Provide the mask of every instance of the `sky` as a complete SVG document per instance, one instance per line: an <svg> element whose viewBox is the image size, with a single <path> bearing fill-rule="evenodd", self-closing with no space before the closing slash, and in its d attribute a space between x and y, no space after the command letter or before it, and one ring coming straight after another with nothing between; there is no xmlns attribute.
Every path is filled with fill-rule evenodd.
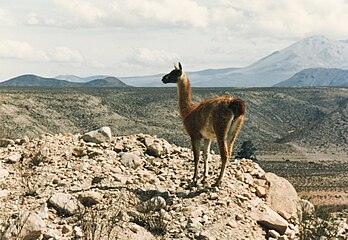
<svg viewBox="0 0 348 240"><path fill-rule="evenodd" d="M83 77L95 75L112 75L116 77L134 76L166 73L172 69L174 62L180 61L187 72L211 68L244 67L273 52L282 49L303 38L315 35L323 35L334 40L348 39L348 0L260 0L254 1L244 0L70 0L0 0L0 82L24 74L34 74L46 77L70 74Z"/></svg>

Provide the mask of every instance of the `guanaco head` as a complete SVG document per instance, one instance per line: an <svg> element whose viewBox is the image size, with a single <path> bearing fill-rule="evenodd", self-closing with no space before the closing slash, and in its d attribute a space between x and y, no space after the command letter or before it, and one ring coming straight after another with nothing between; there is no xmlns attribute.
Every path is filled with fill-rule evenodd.
<svg viewBox="0 0 348 240"><path fill-rule="evenodd" d="M173 70L168 74L167 74L162 78L162 82L166 84L167 83L177 83L180 78L183 74L182 67L181 63L179 62L177 67L174 63L174 70Z"/></svg>

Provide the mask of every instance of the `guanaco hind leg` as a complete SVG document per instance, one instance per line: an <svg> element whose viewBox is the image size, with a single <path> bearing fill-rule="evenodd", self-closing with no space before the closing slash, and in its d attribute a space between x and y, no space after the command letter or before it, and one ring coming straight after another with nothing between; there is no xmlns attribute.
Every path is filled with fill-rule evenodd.
<svg viewBox="0 0 348 240"><path fill-rule="evenodd" d="M207 177L208 177L208 173L209 169L208 162L210 154L210 152L211 140L209 139L204 139L203 157L204 163L204 171L203 182L205 182Z"/></svg>

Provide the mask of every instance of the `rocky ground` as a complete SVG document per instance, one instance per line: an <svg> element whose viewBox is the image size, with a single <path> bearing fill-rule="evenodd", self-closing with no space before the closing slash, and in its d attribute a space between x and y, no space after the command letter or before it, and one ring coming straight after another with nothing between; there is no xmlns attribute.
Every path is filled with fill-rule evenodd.
<svg viewBox="0 0 348 240"><path fill-rule="evenodd" d="M225 178L220 188L212 187L218 172L220 164L219 156L213 154L210 161L210 176L206 184L199 183L197 187L190 186L190 181L193 171L192 150L169 144L166 140L143 134L113 137L108 127L82 135L63 134L57 135L44 135L37 139L24 138L15 140L0 139L0 227L0 239L168 239L299 239L301 228L300 222L302 210L311 211L312 207L310 203L299 198L295 190L288 181L272 173L266 173L254 162L250 160L232 161L228 163ZM345 219L341 219L338 230L339 239L346 239L348 227Z"/></svg>

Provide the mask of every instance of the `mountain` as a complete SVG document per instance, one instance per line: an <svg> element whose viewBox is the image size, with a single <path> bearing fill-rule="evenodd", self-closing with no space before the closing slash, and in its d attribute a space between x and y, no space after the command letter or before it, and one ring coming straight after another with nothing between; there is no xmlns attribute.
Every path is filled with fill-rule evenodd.
<svg viewBox="0 0 348 240"><path fill-rule="evenodd" d="M78 86L78 84L76 83L71 82L63 80L60 80L52 78L46 78L30 74L26 75L22 75L3 82L0 82L0 86L6 86L27 87L54 87L52 86L61 87L67 87Z"/></svg>
<svg viewBox="0 0 348 240"><path fill-rule="evenodd" d="M89 79L94 79L87 82L73 82L64 80L60 80L55 78L46 78L34 75L29 74L27 75L22 75L8 80L3 82L0 82L0 86L25 87L131 87L120 80L114 77L105 77L101 76L101 78L93 77Z"/></svg>
<svg viewBox="0 0 348 240"><path fill-rule="evenodd" d="M335 68L331 69L323 68L310 68L301 71L297 73L289 79L276 84L274 86L278 87L301 86L348 86L348 70L337 69Z"/></svg>
<svg viewBox="0 0 348 240"><path fill-rule="evenodd" d="M111 76L105 75L100 75L85 77L81 77L74 75L59 75L53 78L56 78L54 79L64 80L72 82L76 82L81 83L89 82L93 80L102 79Z"/></svg>
<svg viewBox="0 0 348 240"><path fill-rule="evenodd" d="M105 78L97 79L84 83L83 86L94 87L128 87L130 86L126 84L117 78L113 77L107 77Z"/></svg>
<svg viewBox="0 0 348 240"><path fill-rule="evenodd" d="M281 50L275 52L265 57L246 67L237 69L233 68L211 70L207 71L210 74L200 74L203 72L188 72L188 76L191 82L192 86L199 87L269 87L288 79L296 73L309 68L331 68L348 69L348 41L341 41L331 40L323 36L313 36L299 41ZM143 77L134 77L122 78L126 83L131 82L136 86L163 86L161 80L161 76L154 75Z"/></svg>

